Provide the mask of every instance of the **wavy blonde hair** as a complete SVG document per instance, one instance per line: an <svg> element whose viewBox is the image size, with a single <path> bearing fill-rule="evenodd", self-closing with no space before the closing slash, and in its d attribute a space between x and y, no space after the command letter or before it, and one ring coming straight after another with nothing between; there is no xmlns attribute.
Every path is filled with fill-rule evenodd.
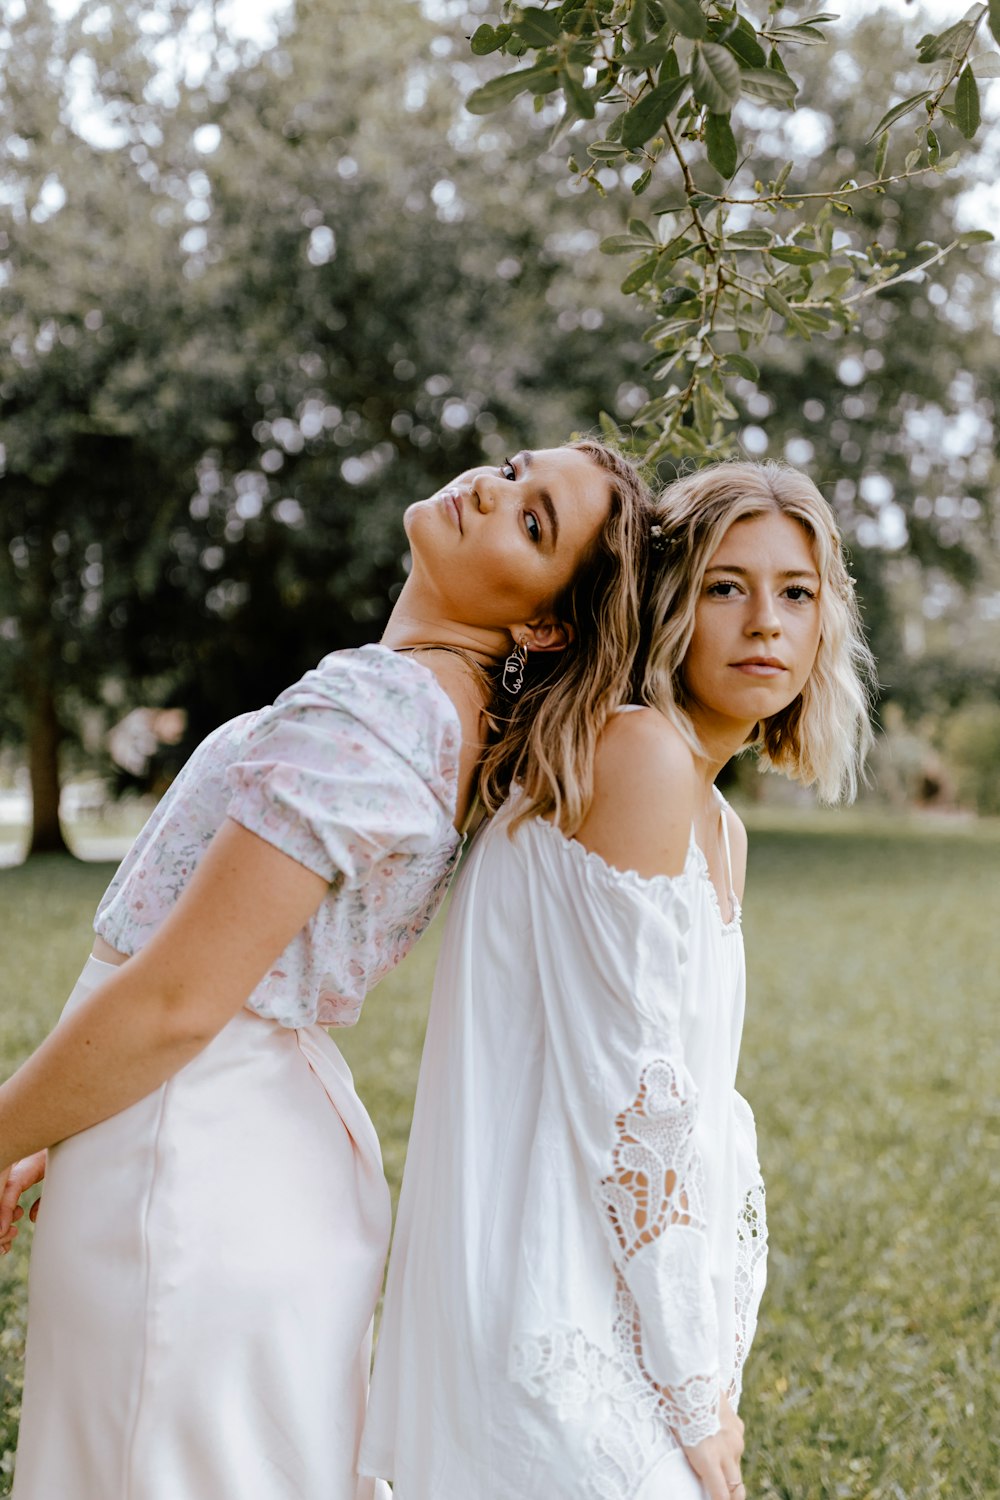
<svg viewBox="0 0 1000 1500"><path fill-rule="evenodd" d="M569 834L583 821L592 797L594 755L599 734L612 711L630 698L641 629L641 603L645 580L649 531L655 516L652 495L636 468L622 455L597 440L587 439L566 445L582 453L607 474L610 484L609 514L568 587L554 602L554 614L571 628L571 643L564 651L529 656L528 681L520 696L512 700L496 691L489 716L494 737L479 767L479 794L488 813L496 812L516 781L524 794L510 828L533 815L549 816Z"/></svg>
<svg viewBox="0 0 1000 1500"><path fill-rule="evenodd" d="M830 507L807 475L778 462L718 462L669 484L657 503L657 520L666 543L659 567L653 569L640 698L666 715L697 750L697 738L688 711L683 669L694 631L695 611L709 563L733 522L775 510L797 521L808 535L819 576L820 641L814 666L800 695L784 710L760 722L748 743L756 747L762 763L806 785L814 785L823 802L853 801L872 737L870 712L875 683L875 663L865 640L853 584L844 562L841 537Z"/></svg>

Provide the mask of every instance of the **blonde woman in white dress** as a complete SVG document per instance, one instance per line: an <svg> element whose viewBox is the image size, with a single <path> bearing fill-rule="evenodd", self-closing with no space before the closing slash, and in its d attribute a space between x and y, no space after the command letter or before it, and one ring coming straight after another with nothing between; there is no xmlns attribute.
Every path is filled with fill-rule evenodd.
<svg viewBox="0 0 1000 1500"><path fill-rule="evenodd" d="M14 1484L15 1500L371 1500L376 1486L356 1475L369 1365L369 1332L388 1240L389 1204L376 1135L327 1027L352 1024L371 985L398 961L432 916L458 859L496 663L512 688L544 660L554 665L512 702L505 728L511 754L529 741L532 713L556 730L580 695L614 702L630 669L637 569L648 519L647 497L632 468L598 444L584 442L474 469L406 513L413 564L381 644L331 654L271 706L223 725L199 747L140 835L98 908L95 947L57 1028L0 1091L0 1245L15 1235L19 1195L48 1169L32 1254L25 1390Z"/></svg>
<svg viewBox="0 0 1000 1500"><path fill-rule="evenodd" d="M714 787L719 771L750 742L766 764L816 788L827 801L851 795L868 736L866 684L871 666L831 512L809 479L782 466L716 465L676 483L663 495L655 534L648 645L638 666L637 709L612 715L600 737L592 772L567 793L550 782L543 759L518 768L516 790L476 841L457 885L444 933L395 1236L362 1458L362 1471L393 1480L394 1500L740 1500L743 1427L735 1412L765 1277L767 1235L752 1113L735 1088L744 1006L744 967L740 917L747 844L741 823ZM486 780L495 797L508 769L498 751Z"/></svg>

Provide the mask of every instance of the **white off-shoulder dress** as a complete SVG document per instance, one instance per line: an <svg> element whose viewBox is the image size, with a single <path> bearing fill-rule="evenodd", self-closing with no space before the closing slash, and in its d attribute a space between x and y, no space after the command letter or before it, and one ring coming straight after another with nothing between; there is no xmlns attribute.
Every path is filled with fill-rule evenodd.
<svg viewBox="0 0 1000 1500"><path fill-rule="evenodd" d="M738 904L724 914L693 835L682 875L649 879L617 871L540 818L507 828L512 804L479 835L456 884L438 967L394 1241L362 1455L362 1471L392 1479L394 1500L694 1500L703 1492L681 1449L717 1431L720 1391L737 1401L765 1277L766 1227L752 1113L734 1088L744 1012L744 963Z"/></svg>
<svg viewBox="0 0 1000 1500"><path fill-rule="evenodd" d="M225 724L198 748L140 835L98 908L96 931L124 954L136 953L169 912L222 821L228 816L331 882L329 895L232 1020L201 1054L146 1099L52 1149L31 1258L26 1378L14 1486L15 1500L370 1500L385 1488L356 1474L368 1379L371 1323L387 1249L390 1208L376 1134L327 1026L351 1025L370 986L401 958L433 915L458 857L460 840L453 827L461 732L455 709L431 672L410 658L372 646L332 654L268 708ZM91 958L66 1008L79 1004L112 970Z"/></svg>

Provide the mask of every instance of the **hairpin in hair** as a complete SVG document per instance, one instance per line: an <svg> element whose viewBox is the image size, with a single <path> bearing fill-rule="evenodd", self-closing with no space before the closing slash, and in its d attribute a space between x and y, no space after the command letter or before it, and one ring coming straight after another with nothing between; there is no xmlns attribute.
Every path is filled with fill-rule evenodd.
<svg viewBox="0 0 1000 1500"><path fill-rule="evenodd" d="M668 551L675 543L676 538L667 533L659 523L651 525L649 532L649 542L651 551L661 555Z"/></svg>

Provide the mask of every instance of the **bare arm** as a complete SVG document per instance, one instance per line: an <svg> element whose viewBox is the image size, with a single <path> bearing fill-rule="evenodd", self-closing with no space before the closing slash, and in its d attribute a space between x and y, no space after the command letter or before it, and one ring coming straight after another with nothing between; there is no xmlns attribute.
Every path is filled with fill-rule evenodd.
<svg viewBox="0 0 1000 1500"><path fill-rule="evenodd" d="M287 945L318 908L329 888L325 880L229 819L214 838L183 895L151 940L65 1019L0 1090L0 1172L11 1163L106 1119L152 1092L200 1052L236 1013Z"/></svg>

